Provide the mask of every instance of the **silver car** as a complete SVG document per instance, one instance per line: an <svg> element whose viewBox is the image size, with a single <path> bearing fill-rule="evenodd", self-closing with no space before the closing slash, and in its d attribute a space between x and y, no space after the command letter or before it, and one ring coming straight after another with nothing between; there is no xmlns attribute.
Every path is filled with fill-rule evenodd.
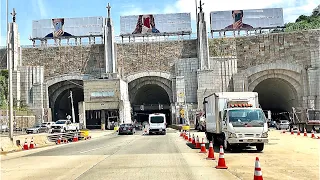
<svg viewBox="0 0 320 180"><path fill-rule="evenodd" d="M47 126L43 125L35 125L31 128L26 129L26 133L29 134L44 133L48 132L49 128Z"/></svg>
<svg viewBox="0 0 320 180"><path fill-rule="evenodd" d="M276 129L280 130L284 129L288 130L286 129L290 129L290 124L288 120L279 120L281 121L277 122Z"/></svg>

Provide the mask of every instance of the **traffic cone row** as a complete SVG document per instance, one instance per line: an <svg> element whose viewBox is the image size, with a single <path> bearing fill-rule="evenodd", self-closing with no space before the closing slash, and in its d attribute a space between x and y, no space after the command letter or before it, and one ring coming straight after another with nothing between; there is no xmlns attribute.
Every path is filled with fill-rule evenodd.
<svg viewBox="0 0 320 180"><path fill-rule="evenodd" d="M311 136L312 139L320 139L320 137L319 136L315 136L315 131L312 130L311 133L312 133ZM308 137L308 135L305 127L303 133L304 135L302 136ZM298 130L297 132L297 136L300 136L301 134L302 133ZM291 131L291 135L294 135L294 131L292 129ZM285 131L280 132L283 133L285 133Z"/></svg>
<svg viewBox="0 0 320 180"><path fill-rule="evenodd" d="M27 138L25 138L25 140L24 144L22 148L22 150L25 150L34 149L36 145L35 144L32 136L29 146L28 143Z"/></svg>
<svg viewBox="0 0 320 180"><path fill-rule="evenodd" d="M200 149L200 152L198 153L207 153L207 150L205 146L204 138L202 138L202 143L199 142L199 136L197 135L196 139L193 133L192 137L191 139L191 135L189 132L189 135L183 135L182 133L182 137L186 140L190 142L190 138L193 145L194 144L196 149ZM217 169L228 169L224 156L224 150L222 144L220 147L219 157L217 165L214 167ZM254 176L254 180L263 180L262 173L260 165L259 159L257 156L255 162ZM211 160L215 160L214 154L214 150L212 141L209 142L208 157L205 159ZM317 138L320 139L320 137ZM292 135L292 130L291 133Z"/></svg>

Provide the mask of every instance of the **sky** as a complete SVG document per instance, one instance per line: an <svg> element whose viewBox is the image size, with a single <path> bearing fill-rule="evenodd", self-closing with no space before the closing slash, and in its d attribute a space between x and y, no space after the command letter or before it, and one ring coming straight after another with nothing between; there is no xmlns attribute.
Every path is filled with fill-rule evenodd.
<svg viewBox="0 0 320 180"><path fill-rule="evenodd" d="M14 7L17 13L17 23L19 28L21 45L31 45L32 43L29 39L32 33L32 20L47 19L62 17L67 18L81 17L102 16L107 17L107 12L106 7L108 2L111 4L111 17L113 21L115 35L119 35L120 31L120 16L129 15L136 15L150 13L154 14L173 13L191 13L192 27L194 33L196 28L195 25L195 0L127 0L52 0L9 0L9 11L11 12ZM303 14L306 15L310 15L313 9L319 4L319 0L236 0L225 0L221 1L213 0L201 0L204 4L203 9L206 16L206 20L209 26L209 13L212 11L220 11L236 9L249 9L272 8L283 8L284 12L284 22L294 22L297 17ZM0 17L1 21L0 26L1 27L0 46L5 46L6 40L6 0L0 0ZM9 17L9 22L11 22L11 14Z"/></svg>

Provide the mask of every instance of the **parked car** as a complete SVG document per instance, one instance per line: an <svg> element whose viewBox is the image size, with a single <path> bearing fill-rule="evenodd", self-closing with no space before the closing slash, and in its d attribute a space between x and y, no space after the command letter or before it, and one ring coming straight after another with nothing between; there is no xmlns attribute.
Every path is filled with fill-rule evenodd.
<svg viewBox="0 0 320 180"><path fill-rule="evenodd" d="M281 121L277 122L276 129L280 130L285 129L287 130L290 129L290 124L288 120L279 120Z"/></svg>
<svg viewBox="0 0 320 180"><path fill-rule="evenodd" d="M133 125L134 124L121 124L119 127L118 133L119 135L124 134L132 134L132 136L135 132L135 129Z"/></svg>
<svg viewBox="0 0 320 180"><path fill-rule="evenodd" d="M8 126L4 124L0 124L1 126L0 127L0 131L3 132L8 132L9 130Z"/></svg>
<svg viewBox="0 0 320 180"><path fill-rule="evenodd" d="M52 130L52 125L56 124L54 123L56 122L44 122L41 124L47 127L48 127L49 130L48 130L50 134Z"/></svg>
<svg viewBox="0 0 320 180"><path fill-rule="evenodd" d="M47 126L39 124L38 124L36 125L35 125L31 128L27 128L26 131L27 134L38 133L45 133L49 131L47 130L49 130Z"/></svg>

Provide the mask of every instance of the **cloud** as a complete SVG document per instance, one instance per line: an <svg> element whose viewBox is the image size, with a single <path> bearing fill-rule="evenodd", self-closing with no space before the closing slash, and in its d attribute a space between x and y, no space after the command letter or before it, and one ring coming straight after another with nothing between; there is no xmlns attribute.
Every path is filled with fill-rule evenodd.
<svg viewBox="0 0 320 180"><path fill-rule="evenodd" d="M133 15L148 14L155 14L164 13L155 8L152 8L148 10L144 10L149 8L143 8L143 9L139 7L137 7L134 5L125 5L127 6L122 6L122 9L126 9L126 11L124 11L120 12L120 15L123 16ZM124 7L126 8L123 8Z"/></svg>
<svg viewBox="0 0 320 180"><path fill-rule="evenodd" d="M47 15L48 10L43 0L31 0L33 11L34 12L36 12L41 15L40 16L41 19L46 18L48 17L48 13Z"/></svg>
<svg viewBox="0 0 320 180"><path fill-rule="evenodd" d="M299 15L304 14L308 15L312 13L312 11L318 4L320 0L267 0L263 1L259 0L244 0L241 1L237 0L224 0L223 3L217 3L217 1L207 0L201 0L204 4L203 9L206 15L206 21L210 20L209 19L209 13L212 11L220 11L236 9L251 9L270 8L274 7L275 8L284 8L284 21L287 22L294 21ZM191 12L191 16L192 20L196 20L195 0L177 0L175 4L168 5L164 8L164 12L168 13L179 12ZM199 0L197 3L199 7Z"/></svg>

